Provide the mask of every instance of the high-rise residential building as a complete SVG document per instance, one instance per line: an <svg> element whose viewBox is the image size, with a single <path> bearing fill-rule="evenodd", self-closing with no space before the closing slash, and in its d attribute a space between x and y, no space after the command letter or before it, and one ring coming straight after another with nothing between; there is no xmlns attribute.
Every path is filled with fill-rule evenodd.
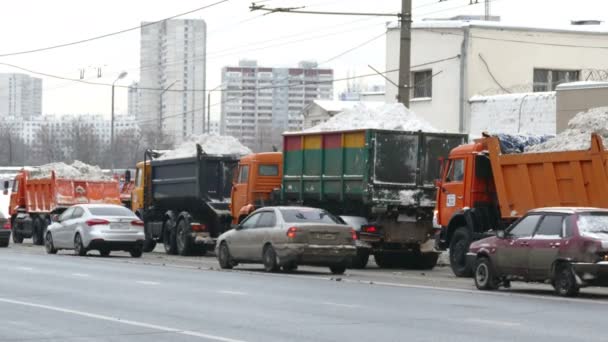
<svg viewBox="0 0 608 342"><path fill-rule="evenodd" d="M238 66L229 66L222 68L222 103L220 132L224 135L230 135L236 137L244 144L256 151L266 151L271 150L273 146L281 146L281 134L285 131L301 130L303 124L302 109L316 99L333 99L333 70L319 68L316 62L300 62L297 68L279 68L258 66L255 60L241 60Z"/></svg>
<svg viewBox="0 0 608 342"><path fill-rule="evenodd" d="M24 119L28 119L42 115L42 79L31 77L29 75L17 73L7 73L5 74L0 74L0 116L7 116L18 117Z"/></svg>
<svg viewBox="0 0 608 342"><path fill-rule="evenodd" d="M140 117L141 109L141 97L142 91L139 87L139 82L133 82L128 89L128 115L135 117Z"/></svg>
<svg viewBox="0 0 608 342"><path fill-rule="evenodd" d="M159 131L178 142L189 135L202 133L203 127L203 117L205 108L206 60L206 24L204 20L198 19L173 19L154 24L143 22L141 30L140 70L139 90L141 95L137 114L137 119L143 129Z"/></svg>

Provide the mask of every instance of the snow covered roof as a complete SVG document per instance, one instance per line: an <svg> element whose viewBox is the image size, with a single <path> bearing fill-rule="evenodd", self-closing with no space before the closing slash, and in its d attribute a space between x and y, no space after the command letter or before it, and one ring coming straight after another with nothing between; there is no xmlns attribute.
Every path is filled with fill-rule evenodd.
<svg viewBox="0 0 608 342"><path fill-rule="evenodd" d="M328 100L315 100L308 106L316 105L328 112L341 112L347 109L351 109L355 107L360 101L350 101ZM376 101L366 101L365 104L369 107L375 107L373 108L379 107L385 104L384 102Z"/></svg>
<svg viewBox="0 0 608 342"><path fill-rule="evenodd" d="M590 81L580 81L578 82L563 83L559 85L558 85L556 89L559 90L567 90L584 89L607 88L608 88L608 82Z"/></svg>
<svg viewBox="0 0 608 342"><path fill-rule="evenodd" d="M608 34L608 25L604 24L596 25L574 25L567 23L563 25L543 26L538 26L514 24L494 21L474 20L424 20L420 21L415 21L411 24L413 29L453 29L476 28L501 29L507 29L521 31L541 31L556 32L573 33ZM396 22L392 22L387 25L387 30L398 29L400 25Z"/></svg>

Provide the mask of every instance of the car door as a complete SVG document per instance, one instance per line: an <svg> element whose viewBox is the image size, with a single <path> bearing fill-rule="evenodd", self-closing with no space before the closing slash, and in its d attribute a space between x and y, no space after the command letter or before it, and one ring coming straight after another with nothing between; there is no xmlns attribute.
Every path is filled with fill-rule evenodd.
<svg viewBox="0 0 608 342"><path fill-rule="evenodd" d="M67 241L67 231L70 219L75 208L76 207L70 207L63 212L59 217L57 224L58 225L56 229L53 229L52 235L55 246L61 248L72 247L72 244L68 245L66 241Z"/></svg>
<svg viewBox="0 0 608 342"><path fill-rule="evenodd" d="M246 260L251 261L247 257L248 254L246 250L249 243L250 235L252 235L257 223L261 216L261 212L256 212L251 215L244 220L233 233L228 237L227 241L230 252L234 259L239 260Z"/></svg>
<svg viewBox="0 0 608 342"><path fill-rule="evenodd" d="M246 249L248 254L248 258L255 261L263 261L263 247L267 241L271 241L271 235L276 232L275 227L277 223L277 219L274 210L261 212L261 216L257 223L255 228L248 237L248 246Z"/></svg>
<svg viewBox="0 0 608 342"><path fill-rule="evenodd" d="M497 256L497 261L496 266L500 273L521 277L527 277L528 265L528 257L530 240L542 216L539 214L530 214L520 220L506 231L505 238L501 240L496 252Z"/></svg>
<svg viewBox="0 0 608 342"><path fill-rule="evenodd" d="M66 226L66 243L69 245L73 246L73 243L75 235L76 230L79 224L81 223L80 220L84 214L84 210L80 207L75 207L73 212L68 222L69 222Z"/></svg>
<svg viewBox="0 0 608 342"><path fill-rule="evenodd" d="M441 218L441 222L449 222L455 212L461 210L464 206L464 186L465 179L464 175L465 159L450 159L444 182L439 189L440 193L439 199L442 210L440 210Z"/></svg>
<svg viewBox="0 0 608 342"><path fill-rule="evenodd" d="M542 219L535 233L530 241L530 245L528 257L528 273L531 280L535 280L542 281L549 278L552 264L557 259L562 242L563 236L564 215L554 214L546 214Z"/></svg>

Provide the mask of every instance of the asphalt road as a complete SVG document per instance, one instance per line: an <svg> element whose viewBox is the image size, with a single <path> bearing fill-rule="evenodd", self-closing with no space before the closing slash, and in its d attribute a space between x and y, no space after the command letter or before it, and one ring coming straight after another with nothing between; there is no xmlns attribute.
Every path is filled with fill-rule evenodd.
<svg viewBox="0 0 608 342"><path fill-rule="evenodd" d="M332 276L324 268L306 268L294 274L265 274L256 266L241 267L233 271L218 271L215 259L207 257L180 258L151 253L140 259L130 259L122 252L108 258L74 256L66 252L56 255L43 255L40 247L13 246L0 252L0 341L371 341L562 341L607 341L603 324L608 306L608 295L605 290L589 289L580 299L564 299L552 296L548 286L523 284L510 291L482 292L472 289L471 279L455 279L445 267L424 274L420 272L371 269L347 272L343 277Z"/></svg>

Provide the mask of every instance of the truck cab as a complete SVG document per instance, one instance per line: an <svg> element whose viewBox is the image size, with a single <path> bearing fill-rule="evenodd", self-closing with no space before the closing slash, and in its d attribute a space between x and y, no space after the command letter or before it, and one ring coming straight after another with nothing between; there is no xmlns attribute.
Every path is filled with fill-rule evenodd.
<svg viewBox="0 0 608 342"><path fill-rule="evenodd" d="M231 199L230 208L233 224L237 224L241 221L257 208L268 204L271 199L272 191L280 187L283 173L283 157L281 152L270 152L264 153L251 154L240 159L238 166L238 172L234 172L234 178L231 193Z"/></svg>
<svg viewBox="0 0 608 342"><path fill-rule="evenodd" d="M143 161L136 164L135 177L133 188L131 192L131 210L142 219L141 212L144 207L144 195L145 187L144 185L147 180L145 175L150 173L150 165L148 161L144 162Z"/></svg>

